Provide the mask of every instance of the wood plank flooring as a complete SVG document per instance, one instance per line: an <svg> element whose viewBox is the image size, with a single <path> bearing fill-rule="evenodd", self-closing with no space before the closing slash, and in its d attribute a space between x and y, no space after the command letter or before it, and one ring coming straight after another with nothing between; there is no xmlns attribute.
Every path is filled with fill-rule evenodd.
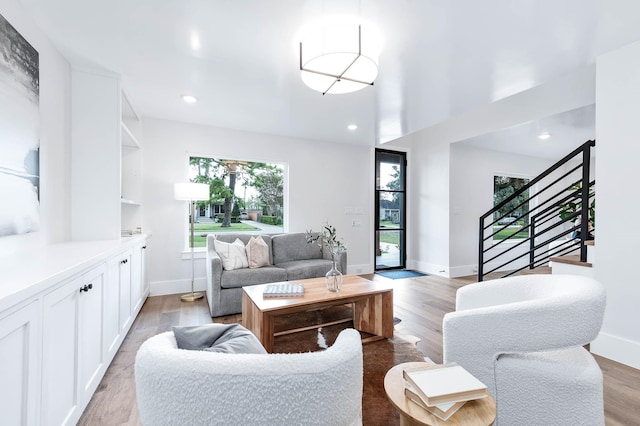
<svg viewBox="0 0 640 426"><path fill-rule="evenodd" d="M123 344L80 420L79 425L140 425L135 399L135 387L133 369L136 351L147 338L170 329L174 325L193 325L211 322L206 300L202 299L193 303L181 302L178 294L148 298ZM394 315L402 320L395 328L400 333L420 338L418 348L427 356L437 362L442 362L442 318L446 313L454 310L456 289L475 281L475 276L454 279L426 276L392 281L394 285ZM604 392L606 424L613 426L627 426L640 425L640 371L601 357L595 356L604 374ZM241 315L232 315L214 319L215 322L228 323L241 322ZM376 275L364 275L369 279L389 282L392 280Z"/></svg>

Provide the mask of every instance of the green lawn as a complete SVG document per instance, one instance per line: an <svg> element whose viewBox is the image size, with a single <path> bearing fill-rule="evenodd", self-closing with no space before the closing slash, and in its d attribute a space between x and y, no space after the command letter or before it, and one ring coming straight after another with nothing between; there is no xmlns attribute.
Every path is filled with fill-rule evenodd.
<svg viewBox="0 0 640 426"><path fill-rule="evenodd" d="M195 223L194 226L194 232L204 231L215 232L229 232L242 231L253 230L260 229L250 225L242 223L232 223L230 227L223 228L221 223Z"/></svg>
<svg viewBox="0 0 640 426"><path fill-rule="evenodd" d="M511 229L507 228L500 231L496 234L493 237L494 240L503 240L510 236L510 235L514 233L514 229ZM530 229L526 228L525 229L518 232L516 236L512 237L510 240L525 238L528 238L529 234L529 230ZM494 232L496 228L494 226Z"/></svg>
<svg viewBox="0 0 640 426"><path fill-rule="evenodd" d="M395 232L393 233L385 233L381 232L380 235L380 242L393 244L398 245L399 243L399 234Z"/></svg>
<svg viewBox="0 0 640 426"><path fill-rule="evenodd" d="M221 228L221 223L196 223L194 226L194 247L206 247L206 233L214 233L229 232L244 231L259 230L259 228L242 223L232 223L230 227Z"/></svg>
<svg viewBox="0 0 640 426"><path fill-rule="evenodd" d="M395 223L394 223L391 221L386 220L382 220L381 222L380 220L380 227L383 228L399 228L399 224Z"/></svg>

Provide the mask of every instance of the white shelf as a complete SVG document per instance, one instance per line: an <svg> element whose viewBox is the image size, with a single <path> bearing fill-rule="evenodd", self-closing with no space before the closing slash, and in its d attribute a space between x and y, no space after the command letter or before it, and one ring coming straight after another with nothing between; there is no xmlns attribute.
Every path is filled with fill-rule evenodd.
<svg viewBox="0 0 640 426"><path fill-rule="evenodd" d="M121 204L126 205L130 205L137 206L141 205L139 203L133 200L121 198Z"/></svg>
<svg viewBox="0 0 640 426"><path fill-rule="evenodd" d="M121 124L122 132L122 146L140 149L141 147L137 139L126 125L122 120Z"/></svg>

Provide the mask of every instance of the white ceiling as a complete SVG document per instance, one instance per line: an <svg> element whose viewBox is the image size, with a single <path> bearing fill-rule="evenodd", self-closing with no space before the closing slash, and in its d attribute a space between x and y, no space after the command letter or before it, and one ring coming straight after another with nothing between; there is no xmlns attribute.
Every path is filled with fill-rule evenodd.
<svg viewBox="0 0 640 426"><path fill-rule="evenodd" d="M479 148L553 160L559 160L587 141L595 138L595 105L587 106L504 129L458 142L458 144ZM549 133L552 137L542 140L537 137L543 133Z"/></svg>
<svg viewBox="0 0 640 426"><path fill-rule="evenodd" d="M317 140L372 145L387 142L594 63L597 55L640 38L640 1L625 0L229 0L21 0L68 60L79 66L93 65L121 74L125 89L139 113L145 116ZM377 26L384 40L376 85L350 94L322 96L302 84L298 69L298 31L312 20L333 15L358 15ZM186 92L199 97L200 102L187 106L179 97ZM202 48L194 52L189 45L192 32L198 33ZM360 126L354 133L346 129L351 122Z"/></svg>

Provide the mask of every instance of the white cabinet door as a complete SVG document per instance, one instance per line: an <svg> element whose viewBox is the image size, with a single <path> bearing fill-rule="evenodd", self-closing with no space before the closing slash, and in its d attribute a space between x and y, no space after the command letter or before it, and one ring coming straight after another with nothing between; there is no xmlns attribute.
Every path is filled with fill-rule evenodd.
<svg viewBox="0 0 640 426"><path fill-rule="evenodd" d="M109 362L113 359L119 347L121 334L120 319L120 267L122 258L120 256L110 259L107 263L107 270L104 288L104 304L103 333L105 356L106 361Z"/></svg>
<svg viewBox="0 0 640 426"><path fill-rule="evenodd" d="M80 289L78 324L79 380L83 407L87 404L99 384L106 367L103 348L102 333L104 287L106 266L102 265L83 276Z"/></svg>
<svg viewBox="0 0 640 426"><path fill-rule="evenodd" d="M131 311L135 313L140 308L143 301L142 272L143 244L138 244L133 249L131 266L132 270L131 291Z"/></svg>
<svg viewBox="0 0 640 426"><path fill-rule="evenodd" d="M41 423L50 425L72 424L79 417L78 384L78 353L76 349L76 343L78 339L78 327L80 288L83 284L82 277L73 279L44 297L43 328L42 411Z"/></svg>
<svg viewBox="0 0 640 426"><path fill-rule="evenodd" d="M142 263L141 261L142 273L141 271L142 278L143 296L144 298L148 297L150 290L147 274L148 257L147 254L148 253L147 248L147 243L146 240L142 247L142 253L141 251Z"/></svg>
<svg viewBox="0 0 640 426"><path fill-rule="evenodd" d="M123 333L125 335L132 321L131 300L131 278L132 280L131 270L132 250L129 250L120 256L119 269L119 289L120 301L119 305L120 313L119 317L120 321L120 329Z"/></svg>
<svg viewBox="0 0 640 426"><path fill-rule="evenodd" d="M106 368L104 363L102 342L103 298L105 267L102 265L70 280L44 297L42 395L42 423L55 425L66 424L75 424L99 383Z"/></svg>
<svg viewBox="0 0 640 426"><path fill-rule="evenodd" d="M135 246L133 250L132 261L131 303L132 314L138 313L148 294L148 287L146 277L146 254L147 244L146 241Z"/></svg>
<svg viewBox="0 0 640 426"><path fill-rule="evenodd" d="M40 350L41 332L39 328L40 320L40 306L38 300L34 300L25 306L0 318L0 373L0 411L3 424L12 425L34 425L38 423L38 410L40 378Z"/></svg>

